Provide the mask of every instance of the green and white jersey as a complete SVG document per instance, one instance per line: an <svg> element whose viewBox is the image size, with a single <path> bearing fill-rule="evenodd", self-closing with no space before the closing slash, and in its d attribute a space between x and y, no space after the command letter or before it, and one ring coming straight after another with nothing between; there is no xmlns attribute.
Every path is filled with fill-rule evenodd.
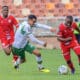
<svg viewBox="0 0 80 80"><path fill-rule="evenodd" d="M26 46L24 45L28 45L27 44L29 40L29 39L34 42L39 44L44 45L44 42L39 40L35 37L34 36L32 33L33 31L32 27L28 24L29 23L24 21L21 25L20 23L20 26L17 30L15 34L14 42L13 43L13 47L18 48L24 48ZM50 30L51 28L51 27L44 25L36 23L34 26L36 27L40 27L41 28Z"/></svg>

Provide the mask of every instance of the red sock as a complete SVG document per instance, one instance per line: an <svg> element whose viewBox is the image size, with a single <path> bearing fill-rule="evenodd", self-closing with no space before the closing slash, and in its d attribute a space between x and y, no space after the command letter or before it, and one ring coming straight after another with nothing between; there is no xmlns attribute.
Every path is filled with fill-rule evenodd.
<svg viewBox="0 0 80 80"><path fill-rule="evenodd" d="M73 63L71 61L67 61L67 63L70 69L73 70L74 68Z"/></svg>
<svg viewBox="0 0 80 80"><path fill-rule="evenodd" d="M18 56L17 55L13 55L13 59L15 62L18 58Z"/></svg>

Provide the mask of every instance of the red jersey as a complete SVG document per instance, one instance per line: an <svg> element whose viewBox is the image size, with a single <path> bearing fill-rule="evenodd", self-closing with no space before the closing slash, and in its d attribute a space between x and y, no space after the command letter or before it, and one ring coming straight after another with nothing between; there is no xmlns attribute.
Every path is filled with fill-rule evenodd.
<svg viewBox="0 0 80 80"><path fill-rule="evenodd" d="M68 45L74 41L76 40L74 33L74 29L78 28L77 27L77 24L73 22L70 28L66 26L66 25L62 23L61 25L60 23L59 30L58 35L59 35L63 38L73 37L72 38L72 40L67 42L61 42L62 45Z"/></svg>
<svg viewBox="0 0 80 80"><path fill-rule="evenodd" d="M12 16L10 15L6 18L2 18L4 17L0 16L0 33L1 35L0 36L5 36L9 35L14 36L14 24L17 28L18 24L17 20Z"/></svg>

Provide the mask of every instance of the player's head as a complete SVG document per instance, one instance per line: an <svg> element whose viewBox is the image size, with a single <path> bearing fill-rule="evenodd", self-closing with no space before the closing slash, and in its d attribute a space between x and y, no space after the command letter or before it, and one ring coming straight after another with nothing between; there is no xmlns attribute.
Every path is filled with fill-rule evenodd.
<svg viewBox="0 0 80 80"><path fill-rule="evenodd" d="M31 15L28 16L28 23L32 26L36 23L37 19L37 17L36 16L31 14Z"/></svg>
<svg viewBox="0 0 80 80"><path fill-rule="evenodd" d="M71 27L73 21L73 17L69 15L70 16L66 16L65 23L67 27Z"/></svg>
<svg viewBox="0 0 80 80"><path fill-rule="evenodd" d="M4 18L8 17L9 7L7 6L2 6L2 14Z"/></svg>

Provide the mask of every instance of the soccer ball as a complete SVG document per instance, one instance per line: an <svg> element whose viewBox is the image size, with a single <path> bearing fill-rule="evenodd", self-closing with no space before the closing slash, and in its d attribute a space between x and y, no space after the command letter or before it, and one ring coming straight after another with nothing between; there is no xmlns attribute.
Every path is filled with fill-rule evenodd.
<svg viewBox="0 0 80 80"><path fill-rule="evenodd" d="M61 65L58 69L58 73L64 75L68 74L68 70L67 66L63 65Z"/></svg>

